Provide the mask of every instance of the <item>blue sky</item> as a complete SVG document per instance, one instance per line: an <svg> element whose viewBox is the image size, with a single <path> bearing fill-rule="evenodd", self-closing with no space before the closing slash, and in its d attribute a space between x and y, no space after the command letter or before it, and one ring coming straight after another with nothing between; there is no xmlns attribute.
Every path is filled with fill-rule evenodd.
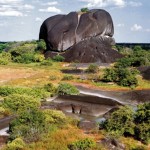
<svg viewBox="0 0 150 150"><path fill-rule="evenodd" d="M139 42L150 43L150 0L0 0L0 41L18 41L27 40L38 39L39 31L41 25L44 20L49 17L58 14L66 14L72 11L79 11L82 7L87 7L90 9L97 8L104 9L110 13L112 17L114 25L115 31L114 37L117 42Z"/></svg>

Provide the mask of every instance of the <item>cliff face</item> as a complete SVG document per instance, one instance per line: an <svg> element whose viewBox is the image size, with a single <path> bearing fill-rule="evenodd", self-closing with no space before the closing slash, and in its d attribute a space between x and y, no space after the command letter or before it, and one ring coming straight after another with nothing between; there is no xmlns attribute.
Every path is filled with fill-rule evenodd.
<svg viewBox="0 0 150 150"><path fill-rule="evenodd" d="M44 39L47 44L47 49L50 50L50 51L46 53L46 56L51 56L53 55L51 51L54 51L61 52L65 51L65 53L61 54L64 56L66 61L73 61L77 60L80 62L112 62L117 58L121 56L115 51L111 50L111 46L115 43L114 39L112 37L114 33L113 21L109 13L104 10L98 9L95 10L92 10L86 13L82 13L72 12L67 15L57 15L49 18L44 21L41 27L40 32L39 39Z"/></svg>

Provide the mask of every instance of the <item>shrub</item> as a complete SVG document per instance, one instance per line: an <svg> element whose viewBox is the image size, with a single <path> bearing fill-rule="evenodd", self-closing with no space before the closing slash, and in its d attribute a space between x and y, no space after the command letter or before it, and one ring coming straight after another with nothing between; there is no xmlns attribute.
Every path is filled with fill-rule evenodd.
<svg viewBox="0 0 150 150"><path fill-rule="evenodd" d="M46 50L46 44L44 40L42 39L40 39L37 43L37 50L42 50L40 51L45 50Z"/></svg>
<svg viewBox="0 0 150 150"><path fill-rule="evenodd" d="M81 8L81 12L85 13L89 11L89 9L87 8Z"/></svg>
<svg viewBox="0 0 150 150"><path fill-rule="evenodd" d="M75 78L71 75L64 75L62 79L63 80L73 80Z"/></svg>
<svg viewBox="0 0 150 150"><path fill-rule="evenodd" d="M48 59L43 61L39 64L42 66L52 66L53 64L52 60L50 59Z"/></svg>
<svg viewBox="0 0 150 150"><path fill-rule="evenodd" d="M93 73L97 73L99 71L99 67L95 64L90 64L86 70L86 72Z"/></svg>
<svg viewBox="0 0 150 150"><path fill-rule="evenodd" d="M4 51L8 46L9 48L9 43L0 43L0 53Z"/></svg>
<svg viewBox="0 0 150 150"><path fill-rule="evenodd" d="M29 109L34 109L39 107L40 106L40 102L32 97L30 96L24 95L14 94L9 96L8 95L5 99L4 97L3 105L5 108L9 108L12 112L19 113L26 110L27 111Z"/></svg>
<svg viewBox="0 0 150 150"><path fill-rule="evenodd" d="M32 88L27 88L23 87L25 88L15 87L5 86L1 86L0 89L0 95L4 97L7 96L14 94L20 94L20 95L24 94L32 96L34 98L43 99L49 97L50 93L45 90L45 89L40 87Z"/></svg>
<svg viewBox="0 0 150 150"><path fill-rule="evenodd" d="M47 124L45 122L45 117L41 111L37 109L28 109L27 111L23 111L10 123L9 130L10 135L9 140L13 140L19 137L22 137L24 141L28 143L33 142L35 142L41 139L41 135L46 132L47 126Z"/></svg>
<svg viewBox="0 0 150 150"><path fill-rule="evenodd" d="M114 136L121 135L127 136L131 136L141 141L146 144L149 144L150 142L150 125L149 127L150 121L150 103L144 103L146 104L142 104L138 105L138 108L134 113L131 107L127 106L121 107L120 109L112 113L109 119L108 119L102 123L101 122L101 127Z"/></svg>
<svg viewBox="0 0 150 150"><path fill-rule="evenodd" d="M72 143L68 145L68 148L71 150L90 150L94 148L95 146L96 148L96 144L92 139L88 138L85 138L87 139L80 140Z"/></svg>
<svg viewBox="0 0 150 150"><path fill-rule="evenodd" d="M117 81L117 74L115 70L116 69L110 68L106 68L105 70L104 68L104 72L103 79L102 80L106 82L112 82Z"/></svg>
<svg viewBox="0 0 150 150"><path fill-rule="evenodd" d="M57 78L57 77L53 75L51 75L50 77L49 75L49 80L53 81L58 79Z"/></svg>
<svg viewBox="0 0 150 150"><path fill-rule="evenodd" d="M60 84L59 85L57 91L58 95L78 95L79 94L79 90L74 86L67 83L62 83Z"/></svg>
<svg viewBox="0 0 150 150"><path fill-rule="evenodd" d="M6 59L2 58L2 60L0 57L0 65L6 65L10 62Z"/></svg>
<svg viewBox="0 0 150 150"><path fill-rule="evenodd" d="M36 44L32 43L25 43L19 44L18 42L18 45L10 49L9 51L13 57L22 56L20 55L27 54L31 54L35 53Z"/></svg>
<svg viewBox="0 0 150 150"><path fill-rule="evenodd" d="M45 85L44 88L45 90L51 93L55 94L56 93L56 89L52 83L49 83Z"/></svg>
<svg viewBox="0 0 150 150"><path fill-rule="evenodd" d="M114 82L118 84L119 85L123 86L136 87L138 85L138 81L136 77L134 76L139 72L135 69L131 69L125 68L118 67L120 68L107 68L104 70L104 74L102 80L106 82Z"/></svg>
<svg viewBox="0 0 150 150"><path fill-rule="evenodd" d="M133 88L137 86L138 85L138 81L134 76L131 75L127 76L128 77L121 79L123 80L118 81L119 86L120 85L123 86L133 87Z"/></svg>
<svg viewBox="0 0 150 150"><path fill-rule="evenodd" d="M44 55L40 54L35 54L33 60L34 58L34 62L40 62L44 61L45 58Z"/></svg>
<svg viewBox="0 0 150 150"><path fill-rule="evenodd" d="M149 123L145 123L145 122L138 124L137 125L135 128L135 137L139 140L146 144L149 144L150 142L150 120Z"/></svg>
<svg viewBox="0 0 150 150"><path fill-rule="evenodd" d="M21 138L17 138L15 139L11 142L8 143L6 147L6 150L19 150L24 149L25 145L25 143Z"/></svg>
<svg viewBox="0 0 150 150"><path fill-rule="evenodd" d="M107 129L105 130L107 131L111 134L115 136L118 135L134 135L134 129L135 125L133 121L134 121L133 115L134 117L134 113L132 109L133 108L127 107L129 106L125 106L123 107L122 107L118 110L112 113L109 119L108 119L103 123L102 124L103 128Z"/></svg>
<svg viewBox="0 0 150 150"><path fill-rule="evenodd" d="M7 52L3 52L1 53L0 54L0 64L3 65L7 65L10 61L11 63L11 54Z"/></svg>
<svg viewBox="0 0 150 150"><path fill-rule="evenodd" d="M57 55L53 57L53 60L57 62L62 62L66 59L64 57L60 55Z"/></svg>
<svg viewBox="0 0 150 150"><path fill-rule="evenodd" d="M150 121L150 103L146 103L144 104L138 105L138 107L135 117L135 122L137 126L136 126L135 130L136 134L135 133L136 138L142 141L147 144L150 143L150 125L149 127Z"/></svg>
<svg viewBox="0 0 150 150"><path fill-rule="evenodd" d="M66 119L67 119L65 115L62 111L54 110L46 109L48 110L44 110L43 113L45 117L47 125L48 124L53 124L58 126L62 125L66 123Z"/></svg>

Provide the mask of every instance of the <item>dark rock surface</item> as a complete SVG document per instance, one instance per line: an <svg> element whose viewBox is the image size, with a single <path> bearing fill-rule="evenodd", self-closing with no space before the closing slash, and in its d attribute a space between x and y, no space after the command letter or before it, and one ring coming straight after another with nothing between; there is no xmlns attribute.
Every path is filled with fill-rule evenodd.
<svg viewBox="0 0 150 150"><path fill-rule="evenodd" d="M141 73L144 79L149 80L150 80L150 66L145 66L147 67L139 67L138 69Z"/></svg>
<svg viewBox="0 0 150 150"><path fill-rule="evenodd" d="M83 120L84 121L80 121L78 125L79 128L85 131L88 131L96 129L98 130L98 126L96 122L95 121Z"/></svg>
<svg viewBox="0 0 150 150"><path fill-rule="evenodd" d="M47 45L48 50L45 54L46 57L52 57L56 55L58 51L60 55L61 55L65 57L65 61L70 62L74 61L85 62L100 62L107 63L114 62L116 58L120 58L122 56L116 51L111 49L111 46L115 44L115 42L113 38L112 37L114 33L113 21L109 13L104 10L100 9L96 9L90 11L86 13L82 13L72 12L67 15L57 15L49 18L45 20L41 26L39 37L39 39L44 39Z"/></svg>
<svg viewBox="0 0 150 150"><path fill-rule="evenodd" d="M126 149L124 144L121 143L117 140L113 138L106 138L100 141L100 143L104 145L110 150L125 150Z"/></svg>

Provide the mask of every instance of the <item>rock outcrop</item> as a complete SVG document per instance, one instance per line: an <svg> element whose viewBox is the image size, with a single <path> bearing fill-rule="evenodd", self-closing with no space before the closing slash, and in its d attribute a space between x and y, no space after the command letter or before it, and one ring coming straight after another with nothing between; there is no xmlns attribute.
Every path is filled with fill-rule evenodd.
<svg viewBox="0 0 150 150"><path fill-rule="evenodd" d="M113 62L116 58L120 58L122 56L116 51L111 49L111 45L115 44L115 41L112 36L113 36L114 32L113 22L111 17L109 13L104 10L100 9L94 9L86 13L82 13L72 12L67 15L57 15L49 18L45 20L41 26L40 32L39 39L44 39L47 45L48 50L45 55L47 57L52 57L58 53L55 52L59 52L60 54L61 55L65 57L65 61L72 62L70 61L89 62L101 62L106 63Z"/></svg>

